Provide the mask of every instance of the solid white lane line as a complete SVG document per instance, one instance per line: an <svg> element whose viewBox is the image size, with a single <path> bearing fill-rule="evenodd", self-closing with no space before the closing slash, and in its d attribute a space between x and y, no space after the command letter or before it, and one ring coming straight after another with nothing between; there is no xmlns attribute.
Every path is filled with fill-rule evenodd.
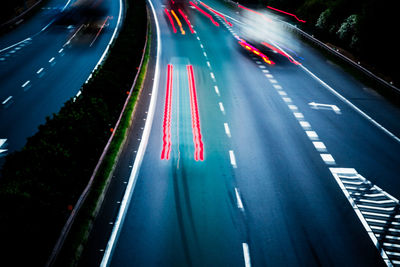
<svg viewBox="0 0 400 267"><path fill-rule="evenodd" d="M216 92L219 97L220 95L220 94L219 90L217 86L214 86L215 92Z"/></svg>
<svg viewBox="0 0 400 267"><path fill-rule="evenodd" d="M235 186L235 194L237 202L237 207L242 211L244 211L244 207L238 190Z"/></svg>
<svg viewBox="0 0 400 267"><path fill-rule="evenodd" d="M225 110L223 105L222 102L219 102L219 106L222 113L225 114Z"/></svg>
<svg viewBox="0 0 400 267"><path fill-rule="evenodd" d="M224 123L225 132L228 137L231 137L231 134L230 129L227 123Z"/></svg>
<svg viewBox="0 0 400 267"><path fill-rule="evenodd" d="M23 88L27 86L30 82L30 80L26 81L21 87Z"/></svg>
<svg viewBox="0 0 400 267"><path fill-rule="evenodd" d="M247 243L242 243L243 251L245 266L246 267L251 267L251 263L250 258L249 248Z"/></svg>
<svg viewBox="0 0 400 267"><path fill-rule="evenodd" d="M229 150L230 162L233 167L233 168L237 168L236 160L235 155L233 150Z"/></svg>

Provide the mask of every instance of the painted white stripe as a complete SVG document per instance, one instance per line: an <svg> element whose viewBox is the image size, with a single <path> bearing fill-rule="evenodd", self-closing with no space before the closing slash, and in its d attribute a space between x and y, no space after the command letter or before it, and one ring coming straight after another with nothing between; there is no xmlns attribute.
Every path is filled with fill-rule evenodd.
<svg viewBox="0 0 400 267"><path fill-rule="evenodd" d="M209 68L211 68L210 62L208 60L206 63Z"/></svg>
<svg viewBox="0 0 400 267"><path fill-rule="evenodd" d="M40 74L44 69L44 68L41 68L35 73Z"/></svg>
<svg viewBox="0 0 400 267"><path fill-rule="evenodd" d="M311 128L311 126L309 122L305 121L299 121L299 122L303 129L307 130Z"/></svg>
<svg viewBox="0 0 400 267"><path fill-rule="evenodd" d="M289 109L293 110L297 110L298 109L296 105L288 105Z"/></svg>
<svg viewBox="0 0 400 267"><path fill-rule="evenodd" d="M326 147L324 143L319 141L314 141L312 142L315 148L319 151L326 151Z"/></svg>
<svg viewBox="0 0 400 267"><path fill-rule="evenodd" d="M307 135L311 140L315 140L318 139L318 136L316 132L315 131L311 131L312 130L308 131L305 131Z"/></svg>
<svg viewBox="0 0 400 267"><path fill-rule="evenodd" d="M23 88L27 86L30 82L30 80L26 81L21 87Z"/></svg>
<svg viewBox="0 0 400 267"><path fill-rule="evenodd" d="M225 110L223 105L222 102L219 102L219 106L222 113L225 114Z"/></svg>
<svg viewBox="0 0 400 267"><path fill-rule="evenodd" d="M251 262L250 257L249 248L247 243L242 243L243 251L245 266L246 267L251 267Z"/></svg>
<svg viewBox="0 0 400 267"><path fill-rule="evenodd" d="M270 82L274 84L279 83L274 79L269 79Z"/></svg>
<svg viewBox="0 0 400 267"><path fill-rule="evenodd" d="M230 161L231 165L235 168L237 168L236 160L235 155L233 150L231 150L229 151Z"/></svg>
<svg viewBox="0 0 400 267"><path fill-rule="evenodd" d="M12 96L10 96L6 98L2 103L4 105L8 102L14 97ZM8 140L6 139L0 139L0 141L3 140Z"/></svg>
<svg viewBox="0 0 400 267"><path fill-rule="evenodd" d="M213 80L215 80L215 76L213 72L210 72L210 75Z"/></svg>
<svg viewBox="0 0 400 267"><path fill-rule="evenodd" d="M207 56L206 52L203 52L203 54L206 58Z"/></svg>
<svg viewBox="0 0 400 267"><path fill-rule="evenodd" d="M279 95L283 96L287 96L287 93L284 91L278 91Z"/></svg>
<svg viewBox="0 0 400 267"><path fill-rule="evenodd" d="M273 87L278 90L281 90L282 88L283 87L277 84L274 84Z"/></svg>
<svg viewBox="0 0 400 267"><path fill-rule="evenodd" d="M53 56L48 62L50 63L54 61L55 59Z"/></svg>
<svg viewBox="0 0 400 267"><path fill-rule="evenodd" d="M220 95L220 94L219 90L217 86L214 86L215 92L216 92L219 97Z"/></svg>
<svg viewBox="0 0 400 267"><path fill-rule="evenodd" d="M58 53L62 53L64 49L62 47L58 52Z"/></svg>
<svg viewBox="0 0 400 267"><path fill-rule="evenodd" d="M292 102L291 98L287 97L283 97L282 99L287 103L288 103Z"/></svg>
<svg viewBox="0 0 400 267"><path fill-rule="evenodd" d="M242 211L244 211L244 207L238 190L235 186L235 192L237 203L237 207Z"/></svg>
<svg viewBox="0 0 400 267"><path fill-rule="evenodd" d="M299 112L295 112L293 113L296 118L299 119L303 119L304 117L305 116L301 113Z"/></svg>
<svg viewBox="0 0 400 267"><path fill-rule="evenodd" d="M330 154L320 154L321 157L326 164L335 164L335 161L332 155Z"/></svg>
<svg viewBox="0 0 400 267"><path fill-rule="evenodd" d="M231 137L231 134L230 129L228 125L228 123L224 123L224 127L226 135L229 137Z"/></svg>

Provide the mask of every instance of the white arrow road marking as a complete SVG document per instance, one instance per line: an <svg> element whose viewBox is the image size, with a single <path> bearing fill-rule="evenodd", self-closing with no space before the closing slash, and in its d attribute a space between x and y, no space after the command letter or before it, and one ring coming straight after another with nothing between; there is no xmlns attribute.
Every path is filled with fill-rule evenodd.
<svg viewBox="0 0 400 267"><path fill-rule="evenodd" d="M337 114L341 114L341 112L339 108L335 105L328 104L324 104L312 102L308 104L310 105L310 107L314 109L321 109L332 110Z"/></svg>

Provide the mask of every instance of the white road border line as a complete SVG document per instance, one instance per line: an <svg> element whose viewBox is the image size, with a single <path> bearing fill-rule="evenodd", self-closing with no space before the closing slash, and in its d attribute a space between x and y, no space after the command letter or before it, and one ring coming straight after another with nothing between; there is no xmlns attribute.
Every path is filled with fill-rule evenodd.
<svg viewBox="0 0 400 267"><path fill-rule="evenodd" d="M333 88L323 81L302 64L301 63L300 67L313 78L316 80L333 94L336 96L345 103L347 104L353 109L381 130L391 137L400 144L400 138L395 135L380 124L356 106L342 95L335 90ZM273 44L277 47L284 53L288 56L292 58L289 54L276 44L275 43Z"/></svg>
<svg viewBox="0 0 400 267"><path fill-rule="evenodd" d="M116 243L118 237L126 215L129 205L136 183L139 171L147 145L151 129L154 116L158 93L159 73L159 63L161 52L161 41L159 24L155 10L151 0L148 0L153 14L156 27L157 41L156 63L154 77L152 92L146 121L141 140L131 172L127 186L120 207L111 235L106 247L102 261L100 265L102 267L108 266L110 262ZM120 12L122 7L120 5Z"/></svg>

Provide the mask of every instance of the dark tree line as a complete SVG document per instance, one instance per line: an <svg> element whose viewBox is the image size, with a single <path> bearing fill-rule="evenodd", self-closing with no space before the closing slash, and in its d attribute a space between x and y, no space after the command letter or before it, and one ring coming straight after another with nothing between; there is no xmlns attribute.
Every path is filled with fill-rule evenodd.
<svg viewBox="0 0 400 267"><path fill-rule="evenodd" d="M269 5L295 14L299 17L307 21L306 25L302 25L315 34L321 39L342 47L346 49L369 64L376 67L378 71L383 73L390 77L398 87L400 85L399 68L397 65L400 59L400 55L397 51L397 41L396 43L399 21L398 16L397 2L390 0L277 0L239 0L239 2L253 4L262 7Z"/></svg>
<svg viewBox="0 0 400 267"><path fill-rule="evenodd" d="M4 164L0 181L0 228L2 263L6 266L36 266L44 265L70 212L70 207L74 205L87 183L103 149L111 133L110 129L116 122L134 78L141 58L145 39L147 24L147 14L144 0L127 0L128 6L125 21L118 38L104 64L93 76L89 83L84 85L81 89L82 93L75 101L72 99L66 102L59 112L46 119L46 123L40 126L38 133L29 138L24 148L20 151L8 155Z"/></svg>

